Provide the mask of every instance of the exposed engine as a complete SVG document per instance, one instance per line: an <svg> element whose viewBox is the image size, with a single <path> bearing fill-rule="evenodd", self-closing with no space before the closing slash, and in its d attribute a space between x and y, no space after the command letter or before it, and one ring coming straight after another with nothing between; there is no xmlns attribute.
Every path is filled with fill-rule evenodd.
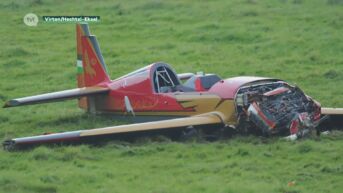
<svg viewBox="0 0 343 193"><path fill-rule="evenodd" d="M265 135L276 134L276 133L285 135L294 134L301 136L310 131L311 129L316 127L320 119L320 105L304 94L303 91L296 87L291 86L284 82L281 81L277 82L256 84L240 88L237 93L235 99L239 122L240 129L260 131Z"/></svg>

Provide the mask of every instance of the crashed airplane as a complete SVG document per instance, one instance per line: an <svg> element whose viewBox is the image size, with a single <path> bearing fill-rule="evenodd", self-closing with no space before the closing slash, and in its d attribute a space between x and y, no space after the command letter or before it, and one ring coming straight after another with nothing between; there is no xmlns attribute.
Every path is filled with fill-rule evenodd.
<svg viewBox="0 0 343 193"><path fill-rule="evenodd" d="M5 150L39 144L73 142L97 137L149 131L172 130L183 128L197 128L207 125L213 131L219 128L231 128L238 131L257 132L266 135L285 135L301 136L318 127L321 121L329 115L343 115L343 109L322 108L320 104L307 95L299 88L279 79L271 78L243 76L223 79L217 75L200 73L196 74L190 73L177 74L168 64L160 62L149 65L114 80L110 79L99 45L95 36L91 35L87 24L76 24L77 58L77 78L78 88L16 99L10 100L5 103L4 108L74 99L78 99L79 107L89 112L96 113L111 113L116 115L142 117L147 120L151 116L160 118L159 120L142 123L131 124L92 129L40 135L6 140L3 144Z"/></svg>

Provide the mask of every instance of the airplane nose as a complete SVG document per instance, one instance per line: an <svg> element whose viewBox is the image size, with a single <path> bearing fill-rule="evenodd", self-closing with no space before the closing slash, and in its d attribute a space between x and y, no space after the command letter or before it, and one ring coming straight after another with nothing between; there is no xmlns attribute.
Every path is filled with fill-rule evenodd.
<svg viewBox="0 0 343 193"><path fill-rule="evenodd" d="M259 129L262 133L267 135L274 134L297 134L302 135L307 133L306 131L316 127L318 120L317 118L319 106L310 98L303 93L298 87L291 86L284 82L283 83L277 82L276 83L262 84L254 86L248 87L241 92L237 94L236 102L238 111L241 115L245 116L247 121L254 127Z"/></svg>

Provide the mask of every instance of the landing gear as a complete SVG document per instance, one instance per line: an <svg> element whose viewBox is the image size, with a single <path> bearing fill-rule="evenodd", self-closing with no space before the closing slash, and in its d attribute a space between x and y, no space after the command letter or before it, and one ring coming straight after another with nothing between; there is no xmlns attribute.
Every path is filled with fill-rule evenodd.
<svg viewBox="0 0 343 193"><path fill-rule="evenodd" d="M200 137L200 133L196 128L195 130L194 126L190 126L186 128L187 129L182 130L181 135L181 140L183 141L198 140Z"/></svg>
<svg viewBox="0 0 343 193"><path fill-rule="evenodd" d="M196 127L190 126L188 127L182 131L181 136L181 140L186 141L192 140L201 141L214 141L218 140L227 139L231 137L235 134L237 134L237 130L235 128L228 126L224 126L215 128L214 126L206 126Z"/></svg>

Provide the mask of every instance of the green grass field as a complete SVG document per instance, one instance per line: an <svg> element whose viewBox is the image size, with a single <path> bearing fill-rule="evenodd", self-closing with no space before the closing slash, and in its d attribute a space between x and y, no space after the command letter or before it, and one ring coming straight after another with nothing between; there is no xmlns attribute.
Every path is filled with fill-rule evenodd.
<svg viewBox="0 0 343 193"><path fill-rule="evenodd" d="M168 1L156 0L140 1L124 0L95 2L91 1L62 2L49 0L0 1L0 32L2 45L0 49L0 104L12 98L74 88L76 71L75 24L39 23L37 27L28 27L23 22L24 15L31 12L39 16L50 15L99 15L102 22L90 24L91 32L96 35L112 78L125 74L156 61L163 61L172 65L178 73L202 71L216 73L224 78L241 75L254 75L281 78L298 85L309 95L328 107L343 107L343 0L236 0L196 1L180 0ZM43 193L64 192L148 192L153 193L176 192L214 192L218 193L241 192L280 192L284 193L313 192L343 192L343 133L338 131L327 136L290 142L283 141L277 138L265 139L257 137L235 137L229 140L213 142L173 142L167 139L145 139L132 143L114 141L101 146L82 145L78 146L40 147L28 151L16 152L0 151L0 192L39 192ZM67 101L62 103L48 104L0 110L0 140L43 133L103 127L123 123L110 117L88 115L76 107L76 101Z"/></svg>

